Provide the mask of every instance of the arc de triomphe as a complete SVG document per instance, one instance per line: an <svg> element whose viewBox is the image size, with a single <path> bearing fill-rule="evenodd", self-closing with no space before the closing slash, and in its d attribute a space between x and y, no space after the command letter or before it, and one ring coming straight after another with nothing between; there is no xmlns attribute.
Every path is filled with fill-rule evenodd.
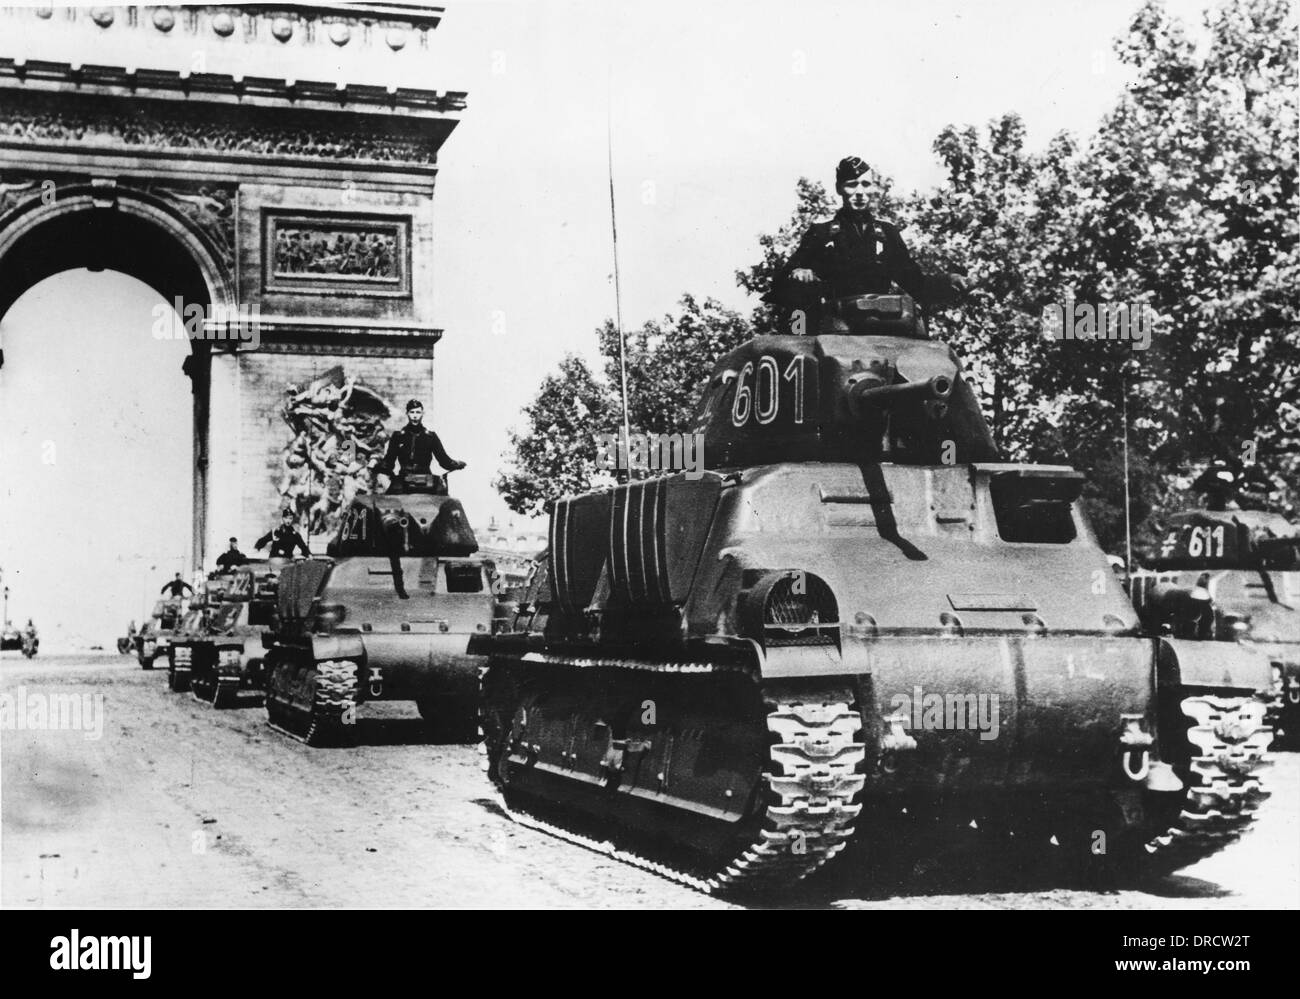
<svg viewBox="0 0 1300 999"><path fill-rule="evenodd" d="M401 85L400 79L428 79L432 38L443 10L425 5L356 3L0 8L0 317L33 284L72 267L108 268L137 277L178 307L185 325L140 334L184 336L192 342L184 370L193 388L194 565L216 554L227 535L249 540L267 529L279 504L291 504L322 531L384 434L400 422L400 405L411 395L431 400L433 347L441 335L432 314L435 183L439 151L465 107L465 94Z"/></svg>

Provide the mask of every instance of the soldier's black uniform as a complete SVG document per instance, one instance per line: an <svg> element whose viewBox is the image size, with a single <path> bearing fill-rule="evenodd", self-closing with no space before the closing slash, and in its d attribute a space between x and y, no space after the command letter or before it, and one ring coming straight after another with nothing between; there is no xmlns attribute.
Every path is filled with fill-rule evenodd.
<svg viewBox="0 0 1300 999"><path fill-rule="evenodd" d="M236 567L247 563L248 559L241 551L235 549L225 551L216 560L217 567L221 569L227 569Z"/></svg>
<svg viewBox="0 0 1300 999"><path fill-rule="evenodd" d="M916 301L924 303L929 296L925 274L914 260L893 223L841 208L832 219L812 224L802 238L798 247L775 278L772 289L765 301L790 308L806 308L809 297L818 295L817 286L796 282L790 276L795 269L812 270L821 282L820 292L831 300L866 294L888 294L894 282Z"/></svg>
<svg viewBox="0 0 1300 999"><path fill-rule="evenodd" d="M255 549L261 550L268 542L272 543L269 554L271 558L283 557L287 558L293 555L295 548L300 548L303 555L310 556L310 551L300 535L293 527L281 524L258 540L255 545Z"/></svg>
<svg viewBox="0 0 1300 999"><path fill-rule="evenodd" d="M453 470L463 467L463 463L451 458L446 452L437 434L423 427L408 425L393 434L388 443L384 457L377 467L377 471L393 477L395 464L400 462L402 475L413 474L431 475L431 462L435 458L444 469Z"/></svg>
<svg viewBox="0 0 1300 999"><path fill-rule="evenodd" d="M161 588L160 593L169 593L170 598L181 598L186 590L193 592L193 588L188 584L181 580L173 579L166 584Z"/></svg>

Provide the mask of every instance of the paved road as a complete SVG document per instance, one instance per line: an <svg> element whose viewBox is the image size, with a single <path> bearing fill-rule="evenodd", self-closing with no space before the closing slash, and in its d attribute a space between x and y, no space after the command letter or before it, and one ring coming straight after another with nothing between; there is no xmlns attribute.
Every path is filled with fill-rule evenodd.
<svg viewBox="0 0 1300 999"><path fill-rule="evenodd" d="M475 747L428 745L417 713L398 703L363 708L362 747L350 750L309 750L268 729L255 697L239 708L220 712L166 689L164 671L146 672L119 656L41 657L31 662L7 652L0 661L0 693L102 695L102 715L89 700L81 732L0 728L0 903L7 907L55 906L304 907L321 906L715 908L726 904L514 823L499 812L481 772ZM1219 854L1141 891L1096 892L1046 887L1008 890L999 873L971 871L960 888L924 888L901 897L888 892L869 898L840 898L834 884L792 900L794 904L863 908L1300 908L1300 754L1281 754L1269 777L1274 793L1251 835Z"/></svg>

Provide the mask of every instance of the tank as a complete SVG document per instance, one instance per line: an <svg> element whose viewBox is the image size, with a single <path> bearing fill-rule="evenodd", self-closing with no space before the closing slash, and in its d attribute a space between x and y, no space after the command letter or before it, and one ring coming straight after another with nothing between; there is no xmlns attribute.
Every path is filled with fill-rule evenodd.
<svg viewBox="0 0 1300 999"><path fill-rule="evenodd" d="M175 597L156 601L150 618L135 637L136 653L137 659L143 669L152 670L158 657L167 658L172 632L181 618L181 601Z"/></svg>
<svg viewBox="0 0 1300 999"><path fill-rule="evenodd" d="M381 700L414 701L435 738L473 740L476 731L477 663L465 655L469 637L494 628L493 562L477 554L478 545L459 500L437 492L439 482L407 481L404 493L360 496L350 505L326 558L300 559L280 572L276 631L264 637L268 675L266 706L270 724L310 745L353 744L357 741L356 709L362 704Z"/></svg>
<svg viewBox="0 0 1300 999"><path fill-rule="evenodd" d="M265 680L263 636L272 630L275 614L278 573L291 561L278 559L253 560L235 569L209 576L208 614L204 634L192 642L190 690L196 699L210 703L215 708L233 707L240 704L240 691L264 688Z"/></svg>
<svg viewBox="0 0 1300 999"><path fill-rule="evenodd" d="M208 609L201 590L191 600L188 608L180 617L174 628L169 632L165 653L167 660L167 684L169 689L175 692L183 692L191 689L192 668L194 660L194 647L207 633Z"/></svg>
<svg viewBox="0 0 1300 999"><path fill-rule="evenodd" d="M1254 692L1264 681L1258 663L1226 644L1186 665L1177 642L1147 637L1080 510L1081 474L1067 467L1002 462L954 351L929 337L905 296L862 296L845 319L812 336L760 336L719 360L702 394L696 431L704 436L704 472L670 474L562 500L551 511L549 553L509 632L472 638L469 652L484 659L481 688L484 767L512 816L712 893L786 892L821 867L851 875L874 841L936 851L961 836L978 835L1010 855L1057 854L1106 874L1176 868L1213 852L1240 834L1266 793L1256 774L1271 739Z"/></svg>
<svg viewBox="0 0 1300 999"><path fill-rule="evenodd" d="M1270 677L1268 721L1279 746L1294 748L1300 743L1300 527L1281 516L1257 510L1196 509L1172 516L1150 567L1133 573L1129 583L1131 596L1144 624L1153 632L1186 642L1231 642L1266 662ZM1215 656L1213 645L1203 654Z"/></svg>

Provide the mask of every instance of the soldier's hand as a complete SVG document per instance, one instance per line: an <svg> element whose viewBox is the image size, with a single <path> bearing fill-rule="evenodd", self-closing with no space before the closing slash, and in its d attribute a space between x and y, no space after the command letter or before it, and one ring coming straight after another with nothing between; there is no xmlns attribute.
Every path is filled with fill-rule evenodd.
<svg viewBox="0 0 1300 999"><path fill-rule="evenodd" d="M965 294L971 289L971 283L967 277L961 274L955 273L949 273L948 278L955 292L959 294Z"/></svg>
<svg viewBox="0 0 1300 999"><path fill-rule="evenodd" d="M456 461L451 465L452 470L462 470L467 467L467 463L463 461Z"/></svg>
<svg viewBox="0 0 1300 999"><path fill-rule="evenodd" d="M807 268L797 268L792 271L790 276L792 280L802 283L811 283L818 280L815 272Z"/></svg>

